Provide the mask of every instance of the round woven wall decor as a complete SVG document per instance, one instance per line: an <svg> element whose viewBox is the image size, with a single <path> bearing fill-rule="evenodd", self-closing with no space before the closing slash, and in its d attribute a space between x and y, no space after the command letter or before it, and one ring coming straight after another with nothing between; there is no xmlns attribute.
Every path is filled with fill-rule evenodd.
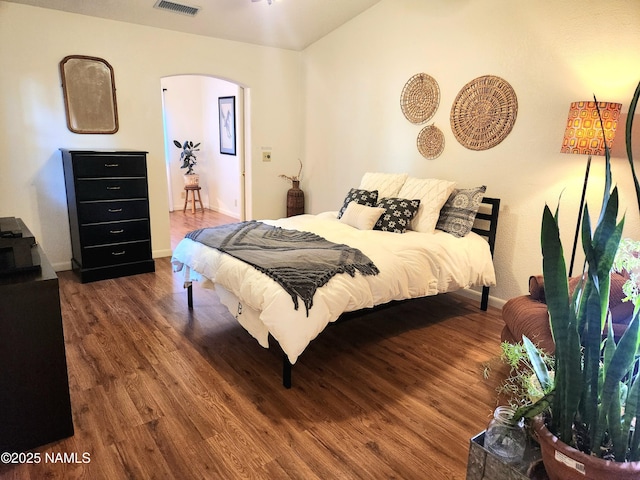
<svg viewBox="0 0 640 480"><path fill-rule="evenodd" d="M444 148L444 136L441 130L433 125L430 125L423 128L420 132L417 138L417 146L421 155L427 159L433 159L438 157L442 152Z"/></svg>
<svg viewBox="0 0 640 480"><path fill-rule="evenodd" d="M410 78L405 85L402 91L400 100L402 112L409 121L415 124L421 124L427 122L434 114L439 104L440 96L439 86L435 80L430 76L424 73L419 73Z"/></svg>
<svg viewBox="0 0 640 480"><path fill-rule="evenodd" d="M485 150L493 147L500 143L510 132L516 120L518 104L515 92L508 82L497 76L484 76L475 79L465 85L458 94L453 104L450 119L451 125L454 135L460 144L471 150Z"/></svg>

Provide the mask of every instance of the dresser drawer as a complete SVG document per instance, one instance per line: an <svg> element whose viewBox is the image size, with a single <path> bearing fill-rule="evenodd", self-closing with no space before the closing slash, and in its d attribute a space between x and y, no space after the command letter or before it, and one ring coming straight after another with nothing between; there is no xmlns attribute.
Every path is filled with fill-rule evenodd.
<svg viewBox="0 0 640 480"><path fill-rule="evenodd" d="M140 240L148 240L150 237L149 220L134 220L132 221L126 221L80 226L80 232L83 245L88 246L128 242Z"/></svg>
<svg viewBox="0 0 640 480"><path fill-rule="evenodd" d="M147 199L139 200L105 201L83 202L79 203L78 208L78 217L80 225L91 223L96 223L116 221L132 219L142 219L149 218L149 208Z"/></svg>
<svg viewBox="0 0 640 480"><path fill-rule="evenodd" d="M90 247L83 247L82 268L88 268L101 267L111 265L142 261L151 259L151 254L150 241L134 242Z"/></svg>
<svg viewBox="0 0 640 480"><path fill-rule="evenodd" d="M144 154L133 154L124 156L112 155L86 155L78 154L74 159L74 170L76 178L99 177L142 177L146 176L146 159Z"/></svg>
<svg viewBox="0 0 640 480"><path fill-rule="evenodd" d="M146 178L105 178L103 179L78 179L76 189L77 201L98 200L110 200L132 198L145 198L148 196Z"/></svg>

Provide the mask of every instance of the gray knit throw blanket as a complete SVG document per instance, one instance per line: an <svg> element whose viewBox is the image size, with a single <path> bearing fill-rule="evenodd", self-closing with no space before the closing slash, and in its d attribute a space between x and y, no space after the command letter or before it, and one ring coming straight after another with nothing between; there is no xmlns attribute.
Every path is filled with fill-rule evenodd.
<svg viewBox="0 0 640 480"><path fill-rule="evenodd" d="M347 273L353 277L357 271L364 275L377 275L379 271L372 261L359 250L346 245L333 243L315 234L271 226L255 221L249 221L200 229L187 233L186 237L237 258L254 267L280 284L291 295L296 311L298 307L298 297L302 299L306 308L307 316L313 304L313 297L316 290L324 285L336 274Z"/></svg>

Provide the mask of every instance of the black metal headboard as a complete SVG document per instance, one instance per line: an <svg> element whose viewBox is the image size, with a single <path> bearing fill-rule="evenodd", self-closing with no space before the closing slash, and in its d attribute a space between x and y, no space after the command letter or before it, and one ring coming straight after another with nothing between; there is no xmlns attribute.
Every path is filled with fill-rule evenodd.
<svg viewBox="0 0 640 480"><path fill-rule="evenodd" d="M500 203L500 199L497 198L483 197L481 206L476 216L476 221L472 231L482 236L486 237L489 244L492 257L494 253L497 229ZM489 291L489 287L484 286L482 290L481 309L486 312L488 305Z"/></svg>

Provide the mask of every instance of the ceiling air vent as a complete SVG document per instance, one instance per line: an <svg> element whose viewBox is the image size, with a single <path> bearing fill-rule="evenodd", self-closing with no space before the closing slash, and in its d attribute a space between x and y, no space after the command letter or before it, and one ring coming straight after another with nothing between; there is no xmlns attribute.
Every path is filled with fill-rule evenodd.
<svg viewBox="0 0 640 480"><path fill-rule="evenodd" d="M154 6L156 8L170 11L172 12L190 16L195 16L199 11L201 7L196 7L178 3L164 0L158 0Z"/></svg>

